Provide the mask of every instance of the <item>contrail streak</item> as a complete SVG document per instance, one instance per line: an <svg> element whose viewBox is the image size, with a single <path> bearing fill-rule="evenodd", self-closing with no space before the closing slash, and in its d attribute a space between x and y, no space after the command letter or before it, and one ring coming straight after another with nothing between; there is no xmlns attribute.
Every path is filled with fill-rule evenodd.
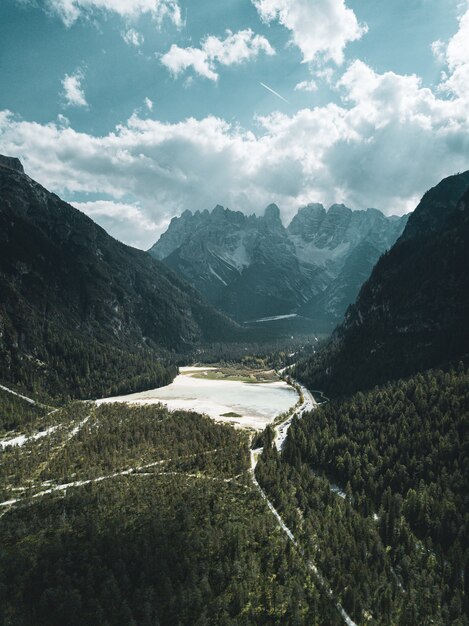
<svg viewBox="0 0 469 626"><path fill-rule="evenodd" d="M282 100L286 103L288 104L288 101L282 96L277 92L262 82L260 82L260 85Z"/></svg>

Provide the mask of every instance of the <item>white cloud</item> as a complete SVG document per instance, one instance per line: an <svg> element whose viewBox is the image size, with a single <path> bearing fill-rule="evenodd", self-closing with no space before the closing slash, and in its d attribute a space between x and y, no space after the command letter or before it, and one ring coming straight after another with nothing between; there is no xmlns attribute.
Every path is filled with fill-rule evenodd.
<svg viewBox="0 0 469 626"><path fill-rule="evenodd" d="M154 110L153 109L153 102L150 98L146 97L144 101L146 108L150 111Z"/></svg>
<svg viewBox="0 0 469 626"><path fill-rule="evenodd" d="M218 80L218 74L212 68L212 64L203 50L191 47L186 48L182 48L173 43L170 50L162 56L161 61L164 66L170 71L172 75L176 77L187 69L192 67L195 72L204 77L214 81Z"/></svg>
<svg viewBox="0 0 469 626"><path fill-rule="evenodd" d="M457 97L464 97L469 98L469 8L459 17L459 28L457 32L449 41L445 51L443 45L439 42L439 46L440 57L443 57L448 69L449 76L441 86L442 89Z"/></svg>
<svg viewBox="0 0 469 626"><path fill-rule="evenodd" d="M118 239L136 247L147 248L156 240L167 225L169 221L165 220L159 224L154 222L145 215L138 204L133 204L117 202L108 200L100 200L98 201L78 202L72 201L71 204L86 214L103 227L113 236Z"/></svg>
<svg viewBox="0 0 469 626"><path fill-rule="evenodd" d="M304 62L311 62L321 60L331 60L340 66L344 59L344 49L348 43L360 39L367 30L367 26L359 24L355 13L345 5L345 0L252 0L262 20L266 22L277 20L292 33L292 41L302 52Z"/></svg>
<svg viewBox="0 0 469 626"><path fill-rule="evenodd" d="M150 243L169 218L185 209L209 209L217 203L247 212L258 211L270 202L277 202L288 218L298 206L312 201L343 202L355 208L374 206L390 213L403 212L413 207L422 193L446 175L469 168L469 94L463 89L454 87L450 98L423 86L416 75L403 76L392 72L378 73L361 61L355 61L344 72L337 85L342 103L303 109L290 116L276 112L259 120L256 132L247 131L224 120L210 116L200 120L190 118L175 124L134 116L103 137L80 133L60 123L41 124L25 121L6 111L0 111L0 152L21 157L28 173L51 190L69 199L75 193L104 194L114 203L103 218L125 241ZM448 73L444 85L453 85L465 61L455 35L446 49ZM465 21L461 18L460 29L465 29Z"/></svg>
<svg viewBox="0 0 469 626"><path fill-rule="evenodd" d="M58 125L62 126L67 127L70 125L70 121L67 117L62 114L58 114L57 117L57 121Z"/></svg>
<svg viewBox="0 0 469 626"><path fill-rule="evenodd" d="M317 91L318 87L315 81L311 80L307 81L306 80L300 82L296 84L294 89L297 91L299 90L300 91L313 92Z"/></svg>
<svg viewBox="0 0 469 626"><path fill-rule="evenodd" d="M144 43L144 37L142 33L138 33L135 29L131 28L121 33L122 37L127 44L132 46L139 47Z"/></svg>
<svg viewBox="0 0 469 626"><path fill-rule="evenodd" d="M431 49L434 56L437 62L441 64L445 63L445 56L446 44L441 40L439 39L431 43Z"/></svg>
<svg viewBox="0 0 469 626"><path fill-rule="evenodd" d="M81 69L77 69L74 73L70 75L66 74L62 82L63 92L62 94L65 100L66 106L87 107L88 105L82 85L82 81L84 80L84 74Z"/></svg>
<svg viewBox="0 0 469 626"><path fill-rule="evenodd" d="M182 24L180 8L178 4L177 0L46 0L46 6L53 12L59 15L59 16L68 28L78 19L83 15L87 16L97 11L107 12L111 12L127 19L132 19L144 14L150 14L159 24L165 18L170 19L178 28Z"/></svg>
<svg viewBox="0 0 469 626"><path fill-rule="evenodd" d="M255 35L250 28L234 33L228 30L226 38L222 40L214 36L209 36L204 39L200 48L189 47L183 48L173 44L168 52L161 57L162 64L176 77L191 67L199 75L215 82L218 78L216 70L217 64L227 66L241 63L257 56L262 52L271 55L276 53L266 38L260 35Z"/></svg>

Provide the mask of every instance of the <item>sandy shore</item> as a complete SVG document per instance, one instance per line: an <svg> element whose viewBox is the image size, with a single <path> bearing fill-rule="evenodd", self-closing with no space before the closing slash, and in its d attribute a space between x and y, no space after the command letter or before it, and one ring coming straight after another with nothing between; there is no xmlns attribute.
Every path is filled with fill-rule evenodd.
<svg viewBox="0 0 469 626"><path fill-rule="evenodd" d="M260 431L279 414L287 410L297 402L297 393L283 381L260 384L221 380L207 380L190 376L191 372L218 369L213 367L181 367L180 372L171 385L138 393L98 400L97 404L112 402L124 402L132 404L143 404L162 403L172 410L190 410L205 414L217 421L230 423L237 427L249 427ZM226 413L236 413L240 417L227 417Z"/></svg>

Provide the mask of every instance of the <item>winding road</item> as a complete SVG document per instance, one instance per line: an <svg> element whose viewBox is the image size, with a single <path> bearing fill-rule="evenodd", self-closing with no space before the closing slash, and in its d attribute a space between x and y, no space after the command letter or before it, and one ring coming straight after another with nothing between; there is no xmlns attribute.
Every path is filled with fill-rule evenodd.
<svg viewBox="0 0 469 626"><path fill-rule="evenodd" d="M301 555L305 560L306 565L314 575L318 583L321 588L334 604L346 626L358 626L347 613L341 604L334 596L332 589L315 564L305 557L304 551L299 544L292 532L288 527L277 510L269 499L257 480L255 474L255 470L259 456L262 452L262 448L251 450L250 459L251 463L250 472L252 481L256 489L259 493L276 519L279 527L298 550ZM298 382L292 381L298 386L303 397L303 402L286 420L275 426L275 435L274 442L276 449L280 452L284 445L291 424L294 417L302 417L304 413L316 409L318 404L309 390ZM281 375L284 373L287 367L277 373Z"/></svg>
<svg viewBox="0 0 469 626"><path fill-rule="evenodd" d="M275 426L275 438L274 442L276 447L279 452L283 449L287 434L292 422L293 418L296 417L302 418L303 414L317 408L318 404L309 390L299 383L295 382L298 386L303 397L303 403L298 407L295 410L286 420Z"/></svg>

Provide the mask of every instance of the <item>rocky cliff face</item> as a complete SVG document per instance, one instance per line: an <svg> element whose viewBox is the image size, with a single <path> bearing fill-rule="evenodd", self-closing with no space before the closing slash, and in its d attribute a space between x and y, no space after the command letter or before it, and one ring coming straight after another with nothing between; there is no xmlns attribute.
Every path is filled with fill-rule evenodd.
<svg viewBox="0 0 469 626"><path fill-rule="evenodd" d="M184 276L215 305L240 321L295 313L316 320L322 326L332 326L343 314L348 304L352 301L380 255L392 245L403 229L407 218L387 217L375 209L364 211L353 211L343 205L334 205L327 210L320 204L311 204L300 209L287 228L282 224L278 207L272 204L267 207L262 217L250 216L218 206L212 211L194 212L186 211L178 218L173 218L168 229L149 252Z"/></svg>
<svg viewBox="0 0 469 626"><path fill-rule="evenodd" d="M266 315L273 311L277 314L288 313L293 305L298 307L301 302L301 292L309 287L301 274L294 249L281 222L279 210L275 205L270 205L262 218L249 216L217 206L211 213L207 211L193 214L187 211L179 218L173 219L168 230L149 252L184 276L215 305L241 321Z"/></svg>
<svg viewBox="0 0 469 626"><path fill-rule="evenodd" d="M25 173L23 167L19 159L15 157L9 157L4 155L0 155L0 166L17 171L21 173Z"/></svg>

